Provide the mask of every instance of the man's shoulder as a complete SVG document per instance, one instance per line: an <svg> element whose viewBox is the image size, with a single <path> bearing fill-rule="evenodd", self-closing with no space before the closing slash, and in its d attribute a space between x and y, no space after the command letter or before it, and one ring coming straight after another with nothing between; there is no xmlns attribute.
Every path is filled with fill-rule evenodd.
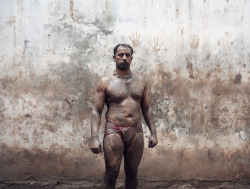
<svg viewBox="0 0 250 189"><path fill-rule="evenodd" d="M111 82L109 81L113 80L113 78L112 74L108 74L110 75L106 75L102 77L101 78L99 81L99 85L106 85L106 86Z"/></svg>
<svg viewBox="0 0 250 189"><path fill-rule="evenodd" d="M110 75L106 75L106 76L101 77L100 81L101 81L105 82L110 80L111 78L111 76Z"/></svg>

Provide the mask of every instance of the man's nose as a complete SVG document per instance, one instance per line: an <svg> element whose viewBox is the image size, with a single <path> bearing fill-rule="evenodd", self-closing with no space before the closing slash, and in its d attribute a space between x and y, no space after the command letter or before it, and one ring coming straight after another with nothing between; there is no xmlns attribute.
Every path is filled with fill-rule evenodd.
<svg viewBox="0 0 250 189"><path fill-rule="evenodd" d="M128 57L124 54L122 58L125 59Z"/></svg>

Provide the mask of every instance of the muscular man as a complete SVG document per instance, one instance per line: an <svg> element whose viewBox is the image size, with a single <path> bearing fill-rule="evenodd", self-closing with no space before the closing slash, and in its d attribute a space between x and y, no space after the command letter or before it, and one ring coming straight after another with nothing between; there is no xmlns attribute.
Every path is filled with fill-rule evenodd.
<svg viewBox="0 0 250 189"><path fill-rule="evenodd" d="M119 172L122 158L124 155L124 168L126 176L125 187L127 189L135 189L137 186L137 174L139 165L142 157L144 144L141 120L141 115L140 108L151 133L148 144L149 149L155 147L158 142L154 123L152 110L150 105L148 88L146 83L142 76L131 73L130 67L133 57L133 48L126 44L118 44L114 49L114 62L116 62L116 68L113 74L102 78L98 84L95 96L95 100L92 113L91 126L91 138L90 147L93 153L97 154L102 151L102 146L98 136L100 121L104 103L107 107L105 130L103 145L106 169L104 183L104 188L109 189L114 189Z"/></svg>

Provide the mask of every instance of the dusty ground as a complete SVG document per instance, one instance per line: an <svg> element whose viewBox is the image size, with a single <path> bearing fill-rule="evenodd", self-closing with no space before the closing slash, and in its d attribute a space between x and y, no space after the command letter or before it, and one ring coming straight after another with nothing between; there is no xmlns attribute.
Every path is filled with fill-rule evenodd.
<svg viewBox="0 0 250 189"><path fill-rule="evenodd" d="M199 181L195 180L183 181L173 181L169 182L157 181L159 182L154 181L154 182L150 181L140 180L139 182L138 189L195 189L250 189L250 181L230 181L226 182L216 181ZM9 189L7 188L14 189L101 189L101 182L83 181L59 181L51 182L45 181L28 181L0 181L0 188L3 189ZM117 183L117 189L124 189L123 185L124 181L120 180Z"/></svg>

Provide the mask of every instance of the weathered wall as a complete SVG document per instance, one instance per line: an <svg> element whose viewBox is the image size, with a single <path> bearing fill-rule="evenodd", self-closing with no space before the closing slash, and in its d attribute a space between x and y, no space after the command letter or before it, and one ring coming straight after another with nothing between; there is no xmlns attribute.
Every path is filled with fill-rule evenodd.
<svg viewBox="0 0 250 189"><path fill-rule="evenodd" d="M90 113L96 84L99 78L113 71L115 67L112 57L113 47L118 43L129 43L135 48L132 71L143 74L150 79L152 101L159 140L157 148L148 150L145 142L145 150L139 173L140 178L151 180L181 180L186 179L209 180L221 180L250 179L250 149L249 145L250 135L250 20L250 1L246 0L191 0L187 1L175 0L166 1L138 0L117 1L79 0L0 0L0 110L0 180L37 178L38 179L63 177L67 179L101 179L104 172L103 155L93 155L88 148L88 140L90 136ZM149 137L149 132L144 123L145 141ZM103 137L103 126L99 137Z"/></svg>

